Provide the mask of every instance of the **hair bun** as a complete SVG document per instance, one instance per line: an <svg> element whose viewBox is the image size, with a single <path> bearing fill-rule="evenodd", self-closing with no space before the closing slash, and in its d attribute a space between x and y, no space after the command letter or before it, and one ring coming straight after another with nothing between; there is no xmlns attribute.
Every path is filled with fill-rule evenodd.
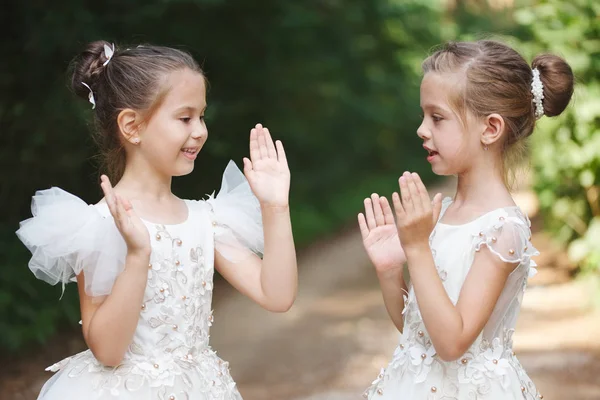
<svg viewBox="0 0 600 400"><path fill-rule="evenodd" d="M562 113L570 102L574 88L574 76L571 68L567 62L562 58L558 56L550 54L542 54L535 57L532 63L532 69L537 68L540 74L540 79L543 85L543 91L544 97L543 101L544 115L551 117L556 116Z"/></svg>
<svg viewBox="0 0 600 400"><path fill-rule="evenodd" d="M105 54L105 46L112 47L111 43L101 40L89 43L85 49L75 59L73 65L73 72L71 84L72 89L76 95L87 101L89 94L89 89L81 83L83 82L89 86L95 91L95 84L99 76L106 66L103 65L108 59Z"/></svg>

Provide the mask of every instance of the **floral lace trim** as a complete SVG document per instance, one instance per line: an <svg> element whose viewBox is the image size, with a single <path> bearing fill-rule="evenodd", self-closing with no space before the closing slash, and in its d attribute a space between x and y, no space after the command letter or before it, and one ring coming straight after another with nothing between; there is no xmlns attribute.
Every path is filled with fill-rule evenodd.
<svg viewBox="0 0 600 400"><path fill-rule="evenodd" d="M493 382L497 382L506 391L510 385L510 374L511 370L516 373L524 399L543 399L510 348L502 345L499 338L495 338L492 344L482 343L481 347L486 349L477 354L467 353L461 358L453 362L445 362L437 357L432 346L426 349L420 343L407 343L402 336L401 340L387 369L382 368L378 376L367 390L363 393L363 397L371 399L384 394L385 388L389 381L399 381L407 373L411 374L415 384L425 382L430 371L434 368L441 370L442 374L441 382L449 384L442 388L434 386L429 387L430 396L428 398L434 399L437 393L443 394L444 399L459 399L459 387L455 382L462 384L470 385L468 395L483 396L491 391ZM513 343L510 339L513 330L507 332L508 343Z"/></svg>
<svg viewBox="0 0 600 400"><path fill-rule="evenodd" d="M159 400L169 400L190 399L191 390L205 392L210 400L242 400L229 371L228 363L221 360L212 349L206 348L194 356L190 353L182 357L174 357L170 359L163 359L160 364L128 359L116 367L107 367L98 362L89 350L63 360L46 369L53 372L62 371L70 378L77 378L86 373L94 375L92 391L106 391L117 398L122 391L133 392L138 391L143 388L150 388L155 389Z"/></svg>

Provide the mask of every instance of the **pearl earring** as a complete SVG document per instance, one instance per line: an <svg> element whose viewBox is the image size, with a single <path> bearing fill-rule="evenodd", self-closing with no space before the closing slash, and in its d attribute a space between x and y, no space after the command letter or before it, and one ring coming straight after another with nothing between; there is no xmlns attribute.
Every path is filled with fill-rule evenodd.
<svg viewBox="0 0 600 400"><path fill-rule="evenodd" d="M136 145L140 144L140 140L139 138L135 138L134 140L134 144L136 144Z"/></svg>

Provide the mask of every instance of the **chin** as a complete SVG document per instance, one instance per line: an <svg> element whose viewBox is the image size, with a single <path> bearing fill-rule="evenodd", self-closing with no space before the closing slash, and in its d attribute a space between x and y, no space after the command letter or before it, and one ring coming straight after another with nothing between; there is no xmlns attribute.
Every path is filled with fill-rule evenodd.
<svg viewBox="0 0 600 400"><path fill-rule="evenodd" d="M432 172L437 175L440 176L451 176L456 175L456 172L451 169L444 166L434 166L436 165L432 166Z"/></svg>
<svg viewBox="0 0 600 400"><path fill-rule="evenodd" d="M190 166L177 168L172 175L173 176L184 176L189 174L194 170L194 166L193 164Z"/></svg>

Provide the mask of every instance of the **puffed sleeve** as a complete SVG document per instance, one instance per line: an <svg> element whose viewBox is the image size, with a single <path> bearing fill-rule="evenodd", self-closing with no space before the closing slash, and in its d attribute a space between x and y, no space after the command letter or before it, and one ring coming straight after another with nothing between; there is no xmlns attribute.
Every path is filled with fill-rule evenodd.
<svg viewBox="0 0 600 400"><path fill-rule="evenodd" d="M235 262L240 261L252 253L262 256L264 249L264 238L260 203L253 193L246 178L233 161L230 161L224 172L221 188L216 197L211 195L207 200L211 210L211 217L213 221L215 240L215 249L228 260Z"/></svg>
<svg viewBox="0 0 600 400"><path fill-rule="evenodd" d="M31 206L33 217L21 222L20 228L16 233L19 238L32 253L29 263L29 267L36 277L52 285L59 283L63 285L71 281L75 281L75 276L83 272L85 280L85 291L89 296L96 297L106 296L110 293L116 278L123 271L127 250L126 245L111 216L102 215L95 206L86 204L83 200L59 188L53 188L46 190L38 191L33 198Z"/></svg>
<svg viewBox="0 0 600 400"><path fill-rule="evenodd" d="M495 255L505 262L512 263L516 265L524 265L528 266L530 275L534 274L536 264L531 258L540 254L530 241L531 237L531 232L530 223L526 216L516 209L505 209L480 232L474 234L474 250L479 251L484 244Z"/></svg>

